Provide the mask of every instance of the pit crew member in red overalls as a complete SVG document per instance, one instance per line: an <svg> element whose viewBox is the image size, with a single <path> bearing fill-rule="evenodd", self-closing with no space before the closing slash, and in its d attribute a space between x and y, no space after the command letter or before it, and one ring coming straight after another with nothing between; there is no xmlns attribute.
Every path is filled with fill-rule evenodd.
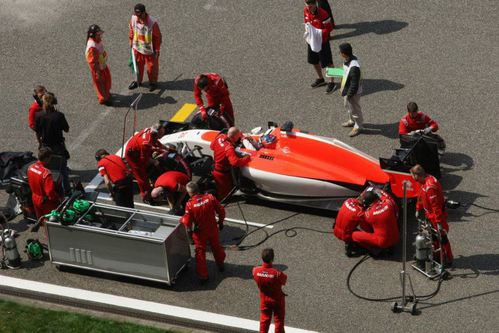
<svg viewBox="0 0 499 333"><path fill-rule="evenodd" d="M145 5L139 3L134 6L134 15L132 15L129 25L129 44L134 54L139 73L138 74L138 81L134 81L129 85L129 89L134 89L141 85L143 79L144 65L147 65L147 72L149 80L149 91L153 91L157 88L157 84L159 72L159 59L162 37L157 20L146 12Z"/></svg>
<svg viewBox="0 0 499 333"><path fill-rule="evenodd" d="M185 186L191 179L185 174L181 172L177 171L167 171L157 178L155 182L154 188L151 193L153 199L157 199L161 197L166 197L169 206L172 213L174 213L180 206L184 199L186 195L186 190Z"/></svg>
<svg viewBox="0 0 499 333"><path fill-rule="evenodd" d="M438 123L430 118L429 116L422 112L418 112L418 105L414 102L409 102L407 106L407 114L403 117L401 119L399 123L399 135L413 135L418 130L423 130L424 134L429 134L438 130Z"/></svg>
<svg viewBox="0 0 499 333"><path fill-rule="evenodd" d="M345 241L345 251L347 256L352 256L355 251L355 244L352 243L352 233L361 225L365 227L365 223L364 210L358 198L349 198L344 202L339 211L333 227L333 234L339 239Z"/></svg>
<svg viewBox="0 0 499 333"><path fill-rule="evenodd" d="M98 171L103 177L105 183L113 199L118 206L134 208L133 191L133 184L130 171L123 161L119 156L110 154L104 149L100 149L96 151L95 157L98 163Z"/></svg>
<svg viewBox="0 0 499 333"><path fill-rule="evenodd" d="M156 124L150 128L146 128L140 131L131 138L127 145L125 157L128 164L131 169L133 175L137 181L142 199L146 202L151 200L151 185L147 175L147 167L154 152L164 152L165 148L158 140L164 135L164 127L160 124Z"/></svg>
<svg viewBox="0 0 499 333"><path fill-rule="evenodd" d="M239 157L235 151L235 144L242 139L243 135L237 127L231 127L226 134L222 133L218 134L209 147L214 151L214 169L212 172L217 188L217 198L222 201L230 192L234 185L231 171L231 167L241 167L247 165L251 159L250 156Z"/></svg>
<svg viewBox="0 0 499 333"><path fill-rule="evenodd" d="M398 215L398 207L392 197L384 191L377 189L373 189L364 193L362 203L365 208L365 222L371 226L373 232L363 231L355 231L352 235L352 240L361 246L375 253L379 249L388 249L399 243L400 237L397 223Z"/></svg>
<svg viewBox="0 0 499 333"><path fill-rule="evenodd" d="M207 282L208 278L208 273L206 261L206 245L209 243L219 271L224 272L224 262L226 255L224 250L219 241L219 230L223 230L223 224L225 217L225 209L213 195L209 194L201 194L198 185L194 182L189 182L186 187L188 193L191 199L186 203L185 214L180 220L185 226L190 234L195 245L196 271L201 284ZM215 215L218 215L218 224Z"/></svg>
<svg viewBox="0 0 499 333"><path fill-rule="evenodd" d="M254 267L252 273L260 291L260 333L268 333L272 317L274 317L275 333L284 333L285 306L285 295L281 287L286 284L287 278L286 274L272 267L272 265L274 258L274 252L272 248L267 248L262 251L262 258L263 262L262 266Z"/></svg>
<svg viewBox="0 0 499 333"><path fill-rule="evenodd" d="M227 85L225 81L219 74L213 73L205 73L197 76L194 81L194 98L200 110L203 121L207 119L207 115L206 108L211 107L220 108L221 117L231 126L234 126L235 122L233 107ZM205 108L202 97L202 92L206 93L207 107Z"/></svg>
<svg viewBox="0 0 499 333"><path fill-rule="evenodd" d="M32 199L37 219L49 213L58 207L62 200L62 196L58 192L54 183L51 171L46 167L50 162L52 151L49 147L44 147L39 150L38 159L40 160L30 166L27 171L28 182L32 193Z"/></svg>
<svg viewBox="0 0 499 333"><path fill-rule="evenodd" d="M436 248L441 247L443 251L444 265L451 266L453 259L453 255L450 242L447 235L449 228L447 221L447 213L445 207L445 201L441 184L438 181L435 177L426 173L423 167L418 164L410 169L413 179L422 184L416 207L416 217L421 218L423 214L421 211L424 210L424 217L431 222L433 229L438 230L440 225L442 244L438 244L437 240L434 241L434 247ZM434 259L439 260L441 256L434 254Z"/></svg>

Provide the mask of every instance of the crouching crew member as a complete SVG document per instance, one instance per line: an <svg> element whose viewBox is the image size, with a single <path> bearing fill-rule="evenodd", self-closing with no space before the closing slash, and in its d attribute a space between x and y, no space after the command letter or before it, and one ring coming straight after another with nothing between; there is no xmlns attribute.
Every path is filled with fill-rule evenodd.
<svg viewBox="0 0 499 333"><path fill-rule="evenodd" d="M447 235L449 228L447 221L447 213L445 207L445 201L441 184L438 181L434 176L427 174L421 165L417 164L410 171L413 179L422 184L416 207L416 218L422 218L423 212L420 211L424 209L424 217L431 222L433 229L437 230L441 227L441 234L442 244L438 244L438 240L434 240L434 248L442 248L444 261L443 265L452 266L453 256L450 242ZM434 253L434 260L440 260L440 256Z"/></svg>
<svg viewBox="0 0 499 333"><path fill-rule="evenodd" d="M164 134L164 127L160 124L156 124L150 128L146 128L140 131L131 138L127 145L125 157L128 164L131 169L133 175L137 181L141 196L144 202L147 202L151 200L151 185L147 173L147 168L151 160L152 154L155 152L163 152L166 148L158 141Z"/></svg>
<svg viewBox="0 0 499 333"><path fill-rule="evenodd" d="M47 147L42 147L38 153L38 161L30 166L27 171L28 182L32 193L32 199L37 219L49 213L53 210L57 208L62 201L62 197L58 192L54 183L51 171L47 167L53 154L51 149Z"/></svg>
<svg viewBox="0 0 499 333"><path fill-rule="evenodd" d="M357 230L359 225L365 225L364 210L359 199L360 198L349 198L344 202L337 215L333 228L333 234L339 239L345 241L345 250L347 256L352 256L355 251L355 245L352 241L352 233Z"/></svg>
<svg viewBox="0 0 499 333"><path fill-rule="evenodd" d="M352 240L361 246L367 249L372 253L380 249L389 249L398 243L400 239L397 222L398 216L398 207L392 197L382 190L373 189L364 193L362 204L365 210L365 222L371 226L373 232L361 231L355 231L352 235Z"/></svg>
<svg viewBox="0 0 499 333"><path fill-rule="evenodd" d="M214 151L214 169L212 172L217 188L217 198L222 201L231 191L234 185L233 179L231 171L231 167L241 167L247 165L252 158L249 156L240 157L236 154L235 149L236 144L242 139L243 135L241 131L236 127L231 127L226 134L222 133L218 134L209 147Z"/></svg>
<svg viewBox="0 0 499 333"><path fill-rule="evenodd" d="M194 81L194 98L200 110L202 119L206 121L208 116L202 98L202 92L205 91L207 102L207 108L211 107L220 108L221 118L230 126L234 126L235 121L233 108L227 84L223 78L219 74L213 73L205 73L197 76Z"/></svg>
<svg viewBox="0 0 499 333"><path fill-rule="evenodd" d="M158 199L161 197L166 197L171 213L175 213L179 210L186 195L186 185L191 179L185 174L181 172L177 171L167 171L157 178L154 186L155 186L151 193L153 199Z"/></svg>
<svg viewBox="0 0 499 333"><path fill-rule="evenodd" d="M275 333L284 333L285 306L285 295L281 287L287 283L287 275L284 273L272 267L272 265L274 258L274 252L272 248L267 248L262 251L262 258L263 262L262 266L254 267L252 272L254 280L257 284L260 291L260 333L268 333L273 314L274 317Z"/></svg>
<svg viewBox="0 0 499 333"><path fill-rule="evenodd" d="M201 194L198 185L194 182L189 182L186 187L188 193L191 199L186 203L185 214L180 221L184 224L191 235L195 246L196 270L200 283L205 283L208 279L208 273L206 261L206 247L208 241L220 272L224 272L224 268L225 252L219 241L219 230L223 230L223 224L225 217L225 209L213 195L209 194ZM215 215L218 215L218 224Z"/></svg>
<svg viewBox="0 0 499 333"><path fill-rule="evenodd" d="M98 168L99 172L103 177L105 184L117 206L134 208L133 193L133 184L131 175L129 170L123 161L119 156L110 154L104 149L100 149L96 152L95 157L98 163Z"/></svg>

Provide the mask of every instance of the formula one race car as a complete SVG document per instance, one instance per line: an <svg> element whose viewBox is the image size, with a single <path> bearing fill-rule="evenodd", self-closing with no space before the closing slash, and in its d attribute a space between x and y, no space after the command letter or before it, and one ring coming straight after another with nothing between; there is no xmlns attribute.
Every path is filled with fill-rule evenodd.
<svg viewBox="0 0 499 333"><path fill-rule="evenodd" d="M254 128L251 133L252 140L244 140L236 150L240 155L251 155L251 160L247 166L241 168L234 176L238 191L234 191L236 195L240 194L254 196L271 201L329 210L337 210L346 198L359 195L367 186L373 185L389 189L398 197L402 196L401 183L407 179L407 194L409 198L416 196L419 187L405 171L409 169L401 163L393 163L385 162L387 170L382 169L378 160L336 139L314 135L294 128L292 122L287 122L281 127L270 121L268 130L261 134L261 128ZM210 144L220 132L214 130L190 129L189 124L171 123L165 124L167 134L160 139L161 143L176 145L177 151L191 164L193 175L209 180L213 159Z"/></svg>

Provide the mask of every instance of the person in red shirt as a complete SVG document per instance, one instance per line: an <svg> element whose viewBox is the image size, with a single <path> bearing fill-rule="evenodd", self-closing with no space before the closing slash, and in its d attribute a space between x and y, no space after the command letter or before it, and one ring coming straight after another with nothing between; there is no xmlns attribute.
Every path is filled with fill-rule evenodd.
<svg viewBox="0 0 499 333"><path fill-rule="evenodd" d="M147 65L147 72L149 80L149 91L153 91L157 88L157 84L159 72L159 59L162 36L156 19L147 13L145 5L140 3L135 5L133 14L129 24L129 45L132 50L138 70L137 81L133 81L129 86L129 89L134 89L141 85L143 78L144 66Z"/></svg>
<svg viewBox="0 0 499 333"><path fill-rule="evenodd" d="M127 144L125 157L128 164L131 169L133 175L137 181L142 199L146 202L151 200L151 185L149 179L148 180L147 168L151 160L152 154L156 152L162 153L166 148L158 141L164 134L164 127L160 124L156 124L150 128L146 128L140 131L131 138Z"/></svg>
<svg viewBox="0 0 499 333"><path fill-rule="evenodd" d="M116 205L124 207L134 208L133 193L133 184L129 169L127 167L123 161L119 156L110 154L104 149L100 149L96 152L95 157L98 163L98 171L103 177L105 183Z"/></svg>
<svg viewBox="0 0 499 333"><path fill-rule="evenodd" d="M153 199L157 199L165 195L169 206L172 213L174 213L178 210L182 203L186 195L186 190L185 186L191 179L184 173L177 171L167 171L157 178L155 182L154 188L151 193Z"/></svg>
<svg viewBox="0 0 499 333"><path fill-rule="evenodd" d="M209 147L214 151L214 169L212 172L217 188L217 198L222 201L231 191L234 185L231 170L232 167L241 167L247 165L252 157L248 156L240 157L235 152L235 144L242 139L243 135L237 127L230 127L226 135L221 132L213 141Z"/></svg>
<svg viewBox="0 0 499 333"><path fill-rule="evenodd" d="M44 86L38 85L34 88L34 92L33 96L34 100L32 104L30 105L28 113L28 125L35 133L36 138L40 148L41 145L40 136L36 130L36 119L39 115L39 112L43 110L43 96L47 93L47 89Z"/></svg>
<svg viewBox="0 0 499 333"><path fill-rule="evenodd" d="M201 117L205 122L208 117L206 109L212 107L219 110L224 122L226 122L229 126L234 126L235 121L233 108L227 84L223 78L219 74L213 73L205 73L197 76L194 81L193 91L195 100L200 110ZM205 108L202 97L202 92L206 93L207 107Z"/></svg>
<svg viewBox="0 0 499 333"><path fill-rule="evenodd" d="M224 272L224 262L226 255L224 250L219 241L219 230L223 230L223 224L225 217L225 209L213 195L209 194L201 194L198 185L194 182L189 182L186 187L187 192L191 198L186 204L184 216L179 221L184 224L192 238L195 246L196 271L201 284L206 283L208 279L208 273L206 261L206 245L209 243L219 271ZM218 217L218 224L216 220L215 213Z"/></svg>
<svg viewBox="0 0 499 333"><path fill-rule="evenodd" d="M407 106L407 114L403 117L401 119L399 123L399 135L414 135L416 131L421 130L426 134L429 134L438 130L438 123L422 112L418 112L418 105L414 102L409 102Z"/></svg>
<svg viewBox="0 0 499 333"><path fill-rule="evenodd" d="M373 189L365 193L363 204L365 208L365 222L372 227L372 231L354 231L352 235L352 240L357 244L367 249L372 253L376 253L380 249L389 249L398 243L400 238L397 222L398 216L398 207L392 197L382 190Z"/></svg>
<svg viewBox="0 0 499 333"><path fill-rule="evenodd" d="M333 27L331 17L325 9L319 7L316 0L305 0L304 13L304 21L306 25L310 25L313 30L313 28L321 30L322 45L320 51L316 52L312 50L311 45L307 43L308 47L307 51L308 57L308 63L312 64L319 78L311 85L313 89L326 84L324 78L322 71L322 68L330 67L334 67L329 40ZM337 89L333 76L327 85L326 93L331 93Z"/></svg>
<svg viewBox="0 0 499 333"><path fill-rule="evenodd" d="M42 147L38 153L38 161L30 166L27 171L28 182L32 193L32 199L37 219L38 219L56 209L62 201L62 197L56 189L51 172L47 167L49 165L52 154L52 150L47 147Z"/></svg>
<svg viewBox="0 0 499 333"><path fill-rule="evenodd" d="M273 314L274 317L275 333L284 333L285 305L285 295L281 288L287 283L287 275L271 266L274 260L274 252L272 248L267 248L262 251L262 258L263 262L262 266L253 267L252 274L254 279L260 291L260 333L268 333Z"/></svg>
<svg viewBox="0 0 499 333"><path fill-rule="evenodd" d="M87 34L87 44L85 54L91 73L93 84L96 91L99 103L108 106L112 106L111 93L110 95L111 83L111 74L108 66L107 65L107 53L102 42L102 37L103 31L98 25L94 24L89 27Z"/></svg>
<svg viewBox="0 0 499 333"><path fill-rule="evenodd" d="M416 206L416 218L422 218L423 213L420 211L424 211L424 216L432 225L433 229L438 231L440 229L442 243L440 244L436 240L433 247L437 248L441 247L443 251L444 262L443 265L452 265L453 255L450 243L447 235L449 228L447 221L447 213L445 209L445 199L443 193L442 186L434 176L427 174L422 166L418 164L409 169L413 179L422 184ZM439 260L440 256L434 253L434 259Z"/></svg>

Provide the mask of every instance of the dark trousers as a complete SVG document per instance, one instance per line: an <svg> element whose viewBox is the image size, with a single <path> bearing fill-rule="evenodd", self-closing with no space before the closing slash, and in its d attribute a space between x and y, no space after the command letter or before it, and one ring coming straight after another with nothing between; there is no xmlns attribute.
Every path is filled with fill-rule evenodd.
<svg viewBox="0 0 499 333"><path fill-rule="evenodd" d="M116 204L117 205L123 207L134 208L133 191L133 183L131 177L127 177L119 181L114 184L113 194L113 198Z"/></svg>

